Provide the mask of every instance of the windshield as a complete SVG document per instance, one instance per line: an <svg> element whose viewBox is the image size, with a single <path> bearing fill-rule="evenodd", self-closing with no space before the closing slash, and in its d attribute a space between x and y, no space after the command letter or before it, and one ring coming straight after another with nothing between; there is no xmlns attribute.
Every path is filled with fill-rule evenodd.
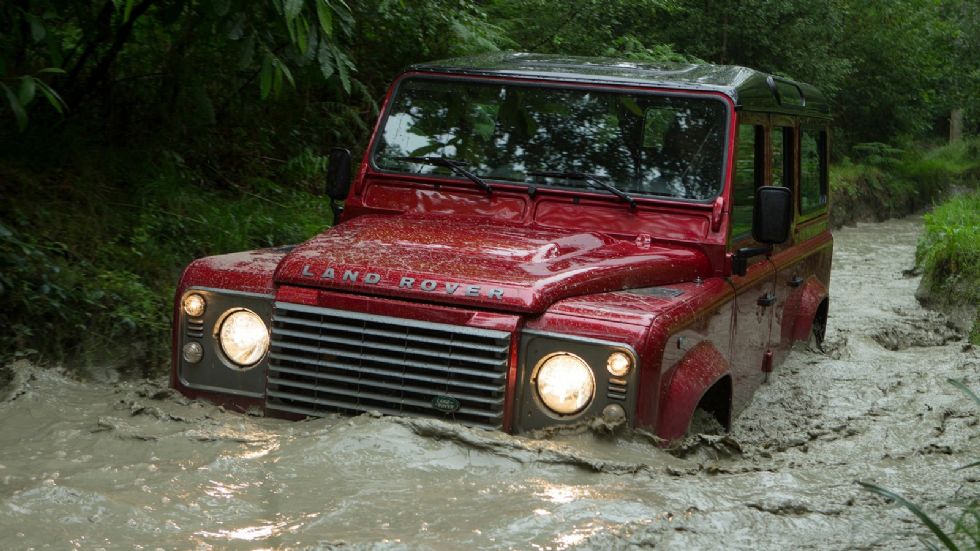
<svg viewBox="0 0 980 551"><path fill-rule="evenodd" d="M699 200L711 199L721 191L726 129L726 104L716 99L655 95L630 92L419 78L402 81L393 100L374 154L374 164L382 170L421 174L451 175L446 165L413 163L398 157L435 156L459 161L480 178L540 185L585 186L582 180L543 176L534 172L582 173L600 176L624 192Z"/></svg>

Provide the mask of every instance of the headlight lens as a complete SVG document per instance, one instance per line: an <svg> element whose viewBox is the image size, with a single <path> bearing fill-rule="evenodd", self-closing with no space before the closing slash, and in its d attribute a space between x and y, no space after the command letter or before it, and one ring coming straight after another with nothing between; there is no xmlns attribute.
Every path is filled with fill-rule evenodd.
<svg viewBox="0 0 980 551"><path fill-rule="evenodd" d="M219 340L221 348L227 358L236 364L243 367L254 365L264 356L269 347L270 338L268 330L264 322L258 315L251 311L242 309L235 311L227 315L222 322L219 333Z"/></svg>
<svg viewBox="0 0 980 551"><path fill-rule="evenodd" d="M593 400L595 384L594 377L591 369L585 361L574 355L566 353L559 353L548 357L540 365L537 371L536 384L538 394L542 402L550 409L556 413L563 415L572 415L580 412Z"/></svg>
<svg viewBox="0 0 980 551"><path fill-rule="evenodd" d="M630 356L623 352L618 351L611 353L607 360L607 369L612 376L619 377L623 377L628 374L632 366L632 360Z"/></svg>
<svg viewBox="0 0 980 551"><path fill-rule="evenodd" d="M185 297L182 304L184 312L191 317L199 317L203 315L206 307L206 303L204 298L200 295L195 293L194 294L190 294Z"/></svg>

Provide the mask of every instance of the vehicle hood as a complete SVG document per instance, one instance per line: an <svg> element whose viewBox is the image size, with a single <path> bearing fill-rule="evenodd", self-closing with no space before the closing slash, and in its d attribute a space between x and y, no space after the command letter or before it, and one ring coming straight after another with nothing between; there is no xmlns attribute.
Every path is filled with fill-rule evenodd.
<svg viewBox="0 0 980 551"><path fill-rule="evenodd" d="M640 244L595 232L506 225L490 219L459 219L364 215L340 224L292 250L279 265L275 277L277 283L528 313L542 312L551 304L564 298L601 292L663 285L705 277L710 273L710 262L699 249L682 245Z"/></svg>

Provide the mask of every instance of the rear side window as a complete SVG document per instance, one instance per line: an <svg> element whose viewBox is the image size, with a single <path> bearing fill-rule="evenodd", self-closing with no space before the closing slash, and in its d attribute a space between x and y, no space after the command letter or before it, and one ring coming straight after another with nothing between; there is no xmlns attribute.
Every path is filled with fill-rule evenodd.
<svg viewBox="0 0 980 551"><path fill-rule="evenodd" d="M792 187L793 132L793 128L778 126L771 129L772 159L772 164L771 168L772 176L772 186Z"/></svg>
<svg viewBox="0 0 980 551"><path fill-rule="evenodd" d="M801 214L808 214L816 212L826 207L827 201L827 186L826 131L804 127L801 131L801 154L799 206Z"/></svg>
<svg viewBox="0 0 980 551"><path fill-rule="evenodd" d="M763 157L760 153L764 135L762 126L743 124L738 126L738 141L735 173L734 178L731 238L735 240L750 233L752 225L752 214L755 191L761 181L762 175L761 164Z"/></svg>

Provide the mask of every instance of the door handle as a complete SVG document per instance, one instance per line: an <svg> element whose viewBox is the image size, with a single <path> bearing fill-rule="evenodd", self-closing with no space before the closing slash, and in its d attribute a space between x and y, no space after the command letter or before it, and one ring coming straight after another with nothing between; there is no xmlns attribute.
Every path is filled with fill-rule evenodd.
<svg viewBox="0 0 980 551"><path fill-rule="evenodd" d="M805 281L802 277L798 275L794 275L794 276L791 280L787 282L787 285L791 287L799 287Z"/></svg>
<svg viewBox="0 0 980 551"><path fill-rule="evenodd" d="M757 300L757 305L766 307L771 306L775 303L777 299L776 295L770 292L768 292Z"/></svg>

